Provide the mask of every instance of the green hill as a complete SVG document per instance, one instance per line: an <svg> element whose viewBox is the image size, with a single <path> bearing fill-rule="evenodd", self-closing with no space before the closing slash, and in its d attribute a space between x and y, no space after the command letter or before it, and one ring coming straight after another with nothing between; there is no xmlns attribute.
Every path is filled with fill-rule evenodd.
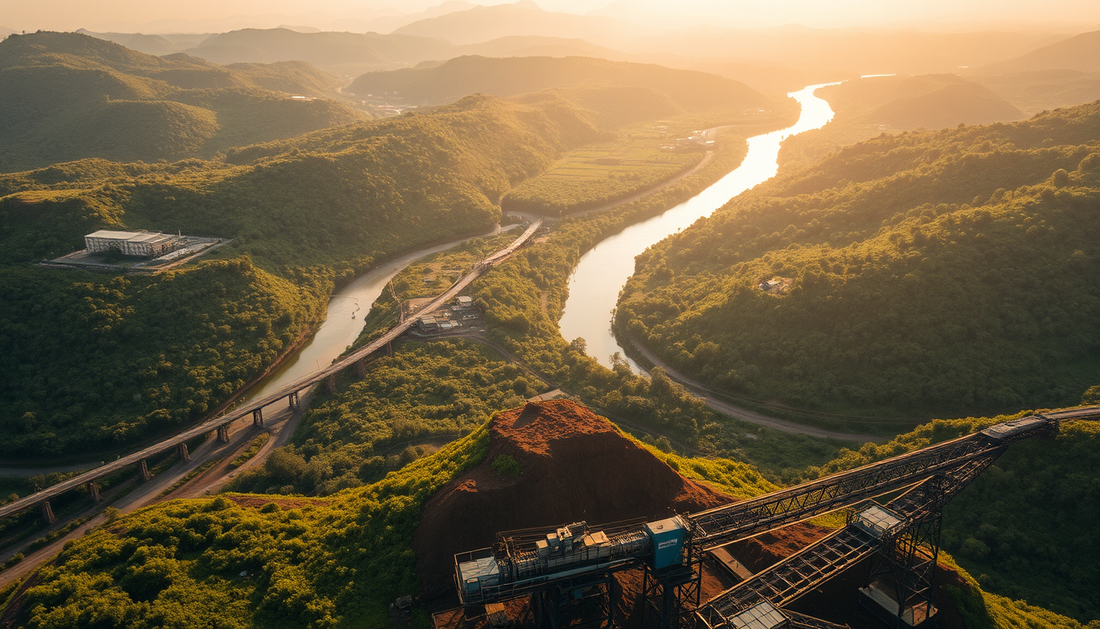
<svg viewBox="0 0 1100 629"><path fill-rule="evenodd" d="M363 72L402 67L429 59L445 58L453 47L450 43L438 39L397 34L331 32L303 33L284 28L270 29L245 29L212 35L196 46L184 51L189 55L224 64L247 63L271 63L287 61L301 61L339 75L354 76Z"/></svg>
<svg viewBox="0 0 1100 629"><path fill-rule="evenodd" d="M1026 122L879 137L847 148L810 168L783 176L726 205L713 215L643 254L618 306L616 324L619 333L654 350L675 367L729 392L811 408L906 417L999 412L1023 406L1060 406L1076 402L1086 388L1100 378L1100 294L1097 208L1100 204L1100 103L1042 114Z"/></svg>
<svg viewBox="0 0 1100 629"><path fill-rule="evenodd" d="M766 97L738 82L701 72L673 69L655 65L619 62L583 57L536 57L494 58L467 56L453 59L441 65L366 74L356 79L345 91L361 96L386 94L387 100L399 99L410 104L439 104L453 101L468 94L483 93L506 97L554 88L579 86L594 83L617 86L649 88L661 92L678 106L691 111L720 107L757 109L770 103Z"/></svg>
<svg viewBox="0 0 1100 629"><path fill-rule="evenodd" d="M1100 31L1093 31L1074 36L1047 46L1042 47L1015 58L981 67L977 70L982 74L992 75L1055 70L1070 70L1095 73L1100 71Z"/></svg>
<svg viewBox="0 0 1100 629"><path fill-rule="evenodd" d="M935 129L964 124L980 124L1015 121L1025 117L1021 111L987 88L970 80L950 74L906 77L878 77L848 81L841 84L820 89L817 95L827 100L836 113L836 124L883 125L891 129L910 130L921 128Z"/></svg>
<svg viewBox="0 0 1100 629"><path fill-rule="evenodd" d="M873 124L883 124L896 129L912 129L919 128L936 129L966 124L984 124L1019 120L1025 117L1021 111L995 94L987 88L975 83L959 83L945 86L930 92L907 98L899 98L877 107L866 119Z"/></svg>
<svg viewBox="0 0 1100 629"><path fill-rule="evenodd" d="M136 52L113 43L80 34L39 32L31 35L9 37L0 44L0 141L6 148L0 159L0 169L7 172L87 157L101 157L120 161L174 159L211 155L232 147L283 138L309 131L363 120L365 116L341 103L323 98L331 93L336 80L302 63L227 68L181 54L157 57ZM293 100L288 94L322 98Z"/></svg>
<svg viewBox="0 0 1100 629"><path fill-rule="evenodd" d="M157 165L85 160L0 177L0 352L0 398L0 456L42 456L122 446L175 429L205 414L258 374L311 329L323 314L325 299L336 284L394 254L489 227L499 218L498 200L513 184L546 168L560 152L599 137L586 114L558 100L529 106L478 96L432 112L320 131L289 140L233 152L230 163L193 160ZM82 235L103 227L146 229L233 238L206 262L161 275L122 277L28 266L32 262L82 248Z"/></svg>

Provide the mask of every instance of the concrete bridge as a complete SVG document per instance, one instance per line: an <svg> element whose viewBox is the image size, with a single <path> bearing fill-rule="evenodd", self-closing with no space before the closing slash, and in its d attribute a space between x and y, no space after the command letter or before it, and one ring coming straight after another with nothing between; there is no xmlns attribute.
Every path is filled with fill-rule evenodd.
<svg viewBox="0 0 1100 629"><path fill-rule="evenodd" d="M219 441L228 441L230 424L251 414L254 423L263 426L263 409L284 400L292 408L297 408L301 392L323 381L331 392L335 392L337 374L353 366L361 377L365 372L365 362L368 356L384 348L414 325L420 317L429 315L455 297L487 270L505 260L532 237L543 224L543 220L537 220L505 248L492 254L476 264L472 270L418 311L417 317L401 321L382 336L327 367L314 372L261 399L251 401L223 415L207 421L143 449L98 467L0 507L0 518L5 518L30 507L39 506L46 523L53 523L55 519L49 500L68 491L86 486L93 501L99 501L98 479L130 466L136 466L144 481L151 477L146 462L148 458L175 448L182 460L190 460L186 442L216 430Z"/></svg>

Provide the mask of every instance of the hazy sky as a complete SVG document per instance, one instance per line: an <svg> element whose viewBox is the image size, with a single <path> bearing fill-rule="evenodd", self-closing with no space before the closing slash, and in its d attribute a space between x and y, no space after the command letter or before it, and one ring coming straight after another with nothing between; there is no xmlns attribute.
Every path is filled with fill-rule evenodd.
<svg viewBox="0 0 1100 629"><path fill-rule="evenodd" d="M748 27L777 26L794 23L815 27L917 24L972 24L986 20L996 20L996 25L1007 26L1012 22L1030 22L1039 27L1059 24L1066 31L1083 31L1100 25L1100 0L859 0L569 0L538 0L538 4L547 10L608 14L654 25L682 26L692 23ZM443 0L0 0L0 26L20 30L73 30L83 27L87 29L156 32L225 30L247 26L268 27L284 24L312 26L324 29L355 30L376 17L418 12ZM478 0L475 4L500 4L491 0Z"/></svg>

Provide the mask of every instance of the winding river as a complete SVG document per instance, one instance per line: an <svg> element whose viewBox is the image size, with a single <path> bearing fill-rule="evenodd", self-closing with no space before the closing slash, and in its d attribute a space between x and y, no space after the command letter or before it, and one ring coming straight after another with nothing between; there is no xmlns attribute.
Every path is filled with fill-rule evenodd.
<svg viewBox="0 0 1100 629"><path fill-rule="evenodd" d="M326 318L312 338L274 372L252 387L243 400L259 399L313 372L328 366L338 357L357 339L363 328L366 316L391 279L413 262L436 253L447 250L470 240L500 233L499 225L492 230L480 235L453 241L413 251L392 259L361 275L344 287L333 294L327 306Z"/></svg>
<svg viewBox="0 0 1100 629"><path fill-rule="evenodd" d="M747 139L748 151L741 165L694 197L653 218L635 224L604 240L582 256L569 281L569 292L560 325L563 338L570 340L580 337L587 342L587 353L609 368L612 354L619 352L636 372L643 371L636 363L628 358L610 329L618 294L634 271L635 257L651 246L707 216L736 196L773 177L778 171L778 154L782 141L796 134L820 128L832 119L833 112L828 103L814 95L816 89L837 83L811 85L789 95L801 104L801 116L793 126Z"/></svg>
<svg viewBox="0 0 1100 629"><path fill-rule="evenodd" d="M781 141L792 135L821 127L832 118L833 112L825 101L812 94L821 84L789 94L801 104L802 112L796 124L789 128L750 138L748 153L740 166L698 195L656 217L634 225L604 240L582 257L570 280L570 292L561 322L562 333L568 340L581 336L587 340L589 353L610 367L610 354L623 351L611 333L609 324L619 291L633 272L634 257L650 246L712 212L738 194L773 176L777 170L777 157ZM351 345L361 332L366 315L389 281L404 268L416 260L453 247L470 239L463 239L422 249L397 257L361 275L331 297L324 322L309 342L275 371L248 392L246 399L256 399L329 364Z"/></svg>

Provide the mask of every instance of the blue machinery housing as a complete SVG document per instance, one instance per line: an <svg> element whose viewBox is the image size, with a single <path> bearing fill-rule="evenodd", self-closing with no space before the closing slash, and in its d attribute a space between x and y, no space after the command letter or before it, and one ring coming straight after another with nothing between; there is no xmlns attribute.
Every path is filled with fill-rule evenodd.
<svg viewBox="0 0 1100 629"><path fill-rule="evenodd" d="M868 584L866 591L893 601L889 614L901 626L918 626L936 613L931 598L938 546L941 507L1016 441L1057 431L1060 421L1100 418L1100 406L1031 415L989 427L982 431L785 490L693 514L683 514L663 520L619 522L592 529L586 522L576 522L557 528L499 533L493 547L455 555L455 583L462 606L471 607L547 591L554 583L577 589L622 569L645 568L644 595L658 613L662 626L677 626L686 623L707 629L743 627L839 627L786 609L787 604L858 562L876 557L906 557L904 564L875 568L878 581ZM849 509L847 525L776 565L749 578L708 601L698 600L702 555L721 546L841 509ZM894 499L881 503L872 500L889 495ZM769 624L763 620L773 617L782 621Z"/></svg>

